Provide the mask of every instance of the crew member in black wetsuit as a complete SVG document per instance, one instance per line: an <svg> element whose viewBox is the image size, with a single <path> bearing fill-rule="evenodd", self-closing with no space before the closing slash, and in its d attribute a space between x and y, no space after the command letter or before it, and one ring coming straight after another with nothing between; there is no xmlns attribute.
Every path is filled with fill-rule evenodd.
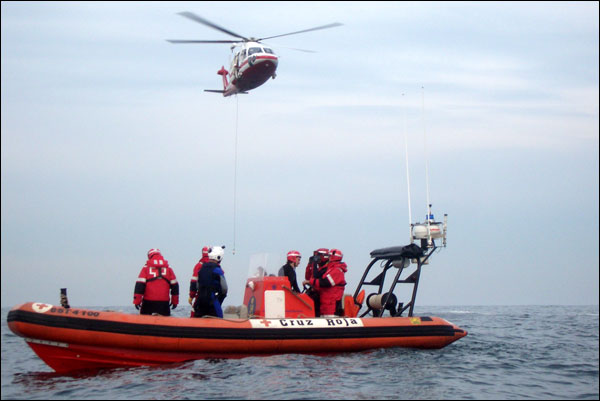
<svg viewBox="0 0 600 401"><path fill-rule="evenodd" d="M299 264L301 259L301 254L297 251L293 250L288 252L287 257L287 263L281 267L278 273L279 276L287 276L293 291L300 292L297 282L295 270Z"/></svg>

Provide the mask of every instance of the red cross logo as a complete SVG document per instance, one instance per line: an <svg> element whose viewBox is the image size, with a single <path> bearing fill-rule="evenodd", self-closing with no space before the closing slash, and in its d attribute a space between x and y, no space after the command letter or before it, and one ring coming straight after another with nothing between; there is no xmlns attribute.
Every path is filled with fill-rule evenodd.
<svg viewBox="0 0 600 401"><path fill-rule="evenodd" d="M32 304L32 309L36 312L40 313L44 313L51 309L53 306L48 304L42 303L36 303Z"/></svg>
<svg viewBox="0 0 600 401"><path fill-rule="evenodd" d="M267 327L270 327L268 326L272 323L271 322L265 319L262 319L264 320L259 321Z"/></svg>

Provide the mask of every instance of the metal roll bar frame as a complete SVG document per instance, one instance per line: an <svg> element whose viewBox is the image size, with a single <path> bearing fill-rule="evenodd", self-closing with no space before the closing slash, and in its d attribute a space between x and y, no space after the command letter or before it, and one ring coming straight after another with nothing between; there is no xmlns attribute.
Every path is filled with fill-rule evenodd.
<svg viewBox="0 0 600 401"><path fill-rule="evenodd" d="M397 312L391 316L398 317L408 309L408 316L412 318L422 267L437 248L434 241L429 247L426 240L421 240L421 247L415 244L378 249L371 252L372 260L367 267L358 285L353 297L356 303L358 294L364 286L378 286L378 292L368 296L385 294L381 301L382 309L372 309L365 298L367 311L360 315L361 319L371 311L374 317L382 317L386 309L387 304L392 295L397 284L413 284L411 300L407 303L399 302ZM368 282L365 281L372 267L379 261L385 261L382 272L374 278ZM386 277L392 266L398 269L388 291L384 293L383 291ZM406 278L400 279L402 272L408 267L406 260L416 260L416 269Z"/></svg>

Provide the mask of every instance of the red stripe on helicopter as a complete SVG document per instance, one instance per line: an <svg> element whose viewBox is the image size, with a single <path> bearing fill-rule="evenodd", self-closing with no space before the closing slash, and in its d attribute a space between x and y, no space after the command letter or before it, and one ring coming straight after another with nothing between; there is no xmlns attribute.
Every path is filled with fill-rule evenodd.
<svg viewBox="0 0 600 401"><path fill-rule="evenodd" d="M256 60L253 62L256 62L262 60L278 60L278 58L274 56L256 56ZM245 65L248 63L248 59L246 59L238 68L240 69Z"/></svg>

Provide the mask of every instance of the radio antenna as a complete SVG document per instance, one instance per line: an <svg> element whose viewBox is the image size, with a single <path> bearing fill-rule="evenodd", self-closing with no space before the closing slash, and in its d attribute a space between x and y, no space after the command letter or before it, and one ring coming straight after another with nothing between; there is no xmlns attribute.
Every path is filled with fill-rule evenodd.
<svg viewBox="0 0 600 401"><path fill-rule="evenodd" d="M429 184L429 177L428 170L429 166L428 159L427 138L426 133L425 108L424 93L424 86L422 86L422 108L423 130L424 143L425 161L426 190L427 204L427 221L428 233L427 237L428 245L431 245L432 240L431 237L430 228L431 228L430 224L433 219L431 211L430 197Z"/></svg>
<svg viewBox="0 0 600 401"><path fill-rule="evenodd" d="M413 243L412 228L412 219L411 204L410 181L409 165L408 154L407 127L406 104L404 100L403 105L404 110L403 116L404 122L403 120L404 125L403 130L404 130L405 152L406 173L407 181L407 194L408 200L409 234L409 239L410 243ZM405 94L402 92L402 98L404 99Z"/></svg>

